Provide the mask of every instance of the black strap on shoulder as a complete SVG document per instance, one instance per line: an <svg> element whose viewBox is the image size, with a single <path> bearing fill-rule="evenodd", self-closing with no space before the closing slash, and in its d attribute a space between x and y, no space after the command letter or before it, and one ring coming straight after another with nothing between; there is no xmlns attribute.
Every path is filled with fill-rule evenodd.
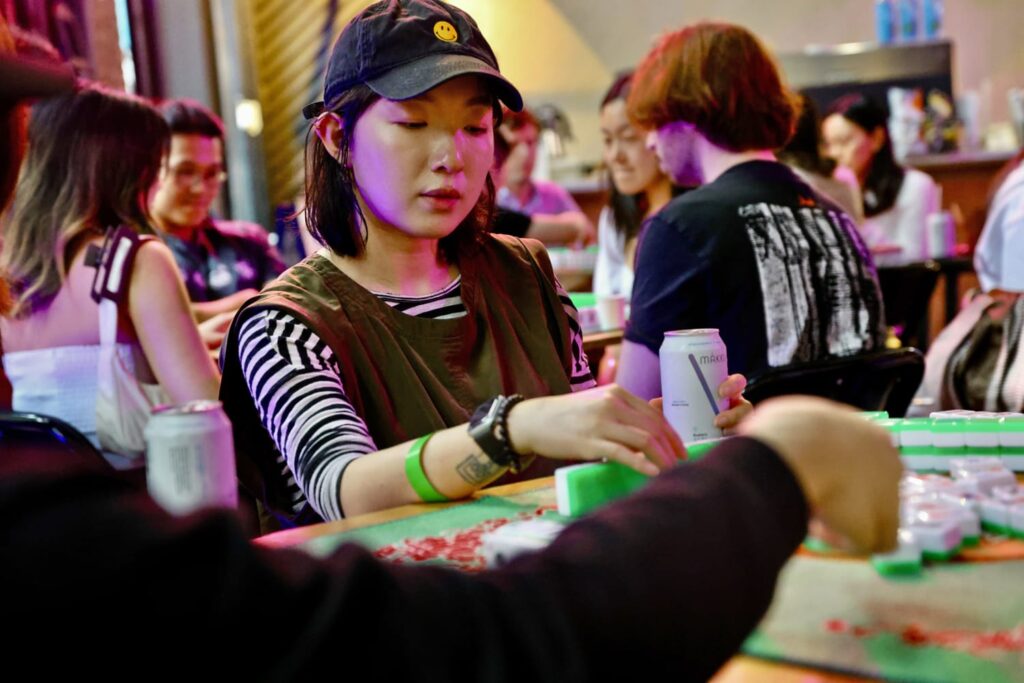
<svg viewBox="0 0 1024 683"><path fill-rule="evenodd" d="M105 241L102 247L89 245L86 255L86 265L96 269L91 288L91 297L98 303L103 299L113 300L119 307L127 302L127 286L130 280L136 254L140 246L146 241L156 239L152 236L141 235L127 225L122 225L115 229L108 229Z"/></svg>
<svg viewBox="0 0 1024 683"><path fill-rule="evenodd" d="M549 332L557 347L563 355L565 362L572 363L572 356L571 337L568 332L568 324L567 315L559 298L554 282L555 276L552 268L549 275L542 266L535 255L521 238L515 238L516 243L529 260L540 290L548 322Z"/></svg>

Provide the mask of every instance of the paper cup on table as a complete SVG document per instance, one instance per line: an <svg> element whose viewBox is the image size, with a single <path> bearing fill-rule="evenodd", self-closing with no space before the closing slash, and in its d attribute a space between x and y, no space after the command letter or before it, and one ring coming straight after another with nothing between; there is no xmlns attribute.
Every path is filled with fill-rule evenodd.
<svg viewBox="0 0 1024 683"><path fill-rule="evenodd" d="M602 330L623 329L625 324L626 297L622 295L597 296L596 306L599 324Z"/></svg>
<svg viewBox="0 0 1024 683"><path fill-rule="evenodd" d="M942 258L950 256L955 251L956 237L956 227L951 213L946 211L929 214L927 218L926 241L926 255L930 258Z"/></svg>

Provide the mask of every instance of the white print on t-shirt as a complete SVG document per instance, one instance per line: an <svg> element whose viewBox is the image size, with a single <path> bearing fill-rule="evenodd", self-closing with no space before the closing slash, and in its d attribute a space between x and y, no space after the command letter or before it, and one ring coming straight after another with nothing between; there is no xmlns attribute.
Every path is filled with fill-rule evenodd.
<svg viewBox="0 0 1024 683"><path fill-rule="evenodd" d="M866 271L864 258L857 257L863 247L850 237L853 225L842 226L840 215L817 207L800 208L796 217L790 207L760 203L739 207L758 265L765 314L769 365L773 367L835 355L845 355L872 348L875 336L866 298L878 300L877 287ZM862 291L870 285L875 291Z"/></svg>

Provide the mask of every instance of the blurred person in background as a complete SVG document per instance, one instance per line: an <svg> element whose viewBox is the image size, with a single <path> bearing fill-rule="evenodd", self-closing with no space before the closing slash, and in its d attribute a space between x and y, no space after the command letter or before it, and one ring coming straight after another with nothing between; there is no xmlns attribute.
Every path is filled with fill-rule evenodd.
<svg viewBox="0 0 1024 683"><path fill-rule="evenodd" d="M799 110L795 97L784 85L773 57L754 35L742 27L722 23L696 23L662 38L637 69L628 102L630 117L647 131L663 168L677 184L700 184L698 188L674 199L649 221L639 247L630 313L617 379L622 386L643 397L661 396L659 352L666 331L717 327L728 350L729 371L755 377L773 367L880 349L885 341L881 295L873 262L851 219L829 200L820 196L773 155L791 137Z"/></svg>
<svg viewBox="0 0 1024 683"><path fill-rule="evenodd" d="M985 224L978 241L974 257L974 265L983 291L1001 290L1016 293L1024 293L1024 150L1021 150L1008 164L997 180L998 184L989 206Z"/></svg>
<svg viewBox="0 0 1024 683"><path fill-rule="evenodd" d="M87 84L78 91L38 102L32 109L25 162L18 179L12 209L5 222L0 270L12 289L13 305L0 321L5 370L13 385L13 409L40 413L66 420L98 445L123 436L97 432L98 374L102 347L99 303L91 296L98 269L86 259L89 246L102 248L121 225L131 234L144 235L154 233L145 200L157 178L170 136L168 126L155 108L140 99ZM216 398L219 376L201 341L172 254L164 243L152 238L135 247L133 268L126 258L127 283L116 280L113 267L105 269L104 291L118 291L116 353L126 371L140 384L159 387L171 402ZM125 452L109 451L108 460L118 467L133 465Z"/></svg>
<svg viewBox="0 0 1024 683"><path fill-rule="evenodd" d="M647 145L645 132L636 128L628 118L626 103L632 79L632 71L618 77L603 97L600 107L600 122L603 145L603 160L609 175L609 204L602 209L598 223L598 252L593 281L593 292L599 297L623 296L628 303L632 290L636 249L643 222L654 215L674 197L686 191L675 185L660 167L657 155ZM596 377L598 384L609 384L615 378L621 346L617 344L605 348Z"/></svg>
<svg viewBox="0 0 1024 683"><path fill-rule="evenodd" d="M626 104L634 73L630 72L618 77L603 98L600 109L600 120L603 143L603 160L609 172L609 204L602 210L598 224L599 253L594 276L594 293L598 295L623 295L629 297L632 290L634 261L639 234L644 221L654 215L674 197L684 193L684 188L676 186L660 166L657 154L648 147L645 132L637 129L629 119Z"/></svg>
<svg viewBox="0 0 1024 683"><path fill-rule="evenodd" d="M555 183L532 180L541 128L538 120L525 108L522 112L506 111L498 131L508 145L509 151L502 168L496 202L499 207L539 218L541 223L552 224L552 228L537 232L534 236L548 244L569 244L586 245L594 242L596 236L593 226L568 191Z"/></svg>
<svg viewBox="0 0 1024 683"><path fill-rule="evenodd" d="M818 192L833 201L851 217L859 227L863 222L864 216L858 181L850 170L837 164L836 160L822 155L821 122L817 107L813 100L804 93L798 93L800 104L800 113L793 136L777 154L778 159L792 168L796 174Z"/></svg>
<svg viewBox="0 0 1024 683"><path fill-rule="evenodd" d="M904 167L896 161L887 126L888 116L886 109L874 100L859 94L851 94L838 99L828 109L821 129L827 155L854 173L861 189L864 219L860 229L869 247L874 251L884 252L898 249L903 259L913 261L926 259L928 251L926 240L927 220L929 215L940 210L940 195L938 186L930 176L918 170Z"/></svg>
<svg viewBox="0 0 1024 683"><path fill-rule="evenodd" d="M211 347L217 346L234 313L242 303L285 269L277 252L268 242L267 232L258 224L212 218L210 210L226 178L223 124L217 116L197 102L183 99L165 102L160 108L171 130L171 143L149 206L155 225L172 251L182 275L197 321L204 322L216 317L218 322L203 327L212 333L204 336Z"/></svg>
<svg viewBox="0 0 1024 683"><path fill-rule="evenodd" d="M1024 409L1024 347L1019 342L1024 326L1024 176L1024 150L1010 160L994 181L997 185L988 209L987 218L975 250L974 263L981 288L970 290L961 302L961 309L928 347L925 375L916 397L926 399L933 410L958 409L1019 412Z"/></svg>
<svg viewBox="0 0 1024 683"><path fill-rule="evenodd" d="M579 243L581 231L581 222L587 219L582 213L571 211L555 214L529 213L496 205L491 230L496 233L536 239L549 246L562 245L573 245ZM504 186L506 165L512 149L507 139L499 131L495 131L494 150L494 164L490 175L496 187Z"/></svg>

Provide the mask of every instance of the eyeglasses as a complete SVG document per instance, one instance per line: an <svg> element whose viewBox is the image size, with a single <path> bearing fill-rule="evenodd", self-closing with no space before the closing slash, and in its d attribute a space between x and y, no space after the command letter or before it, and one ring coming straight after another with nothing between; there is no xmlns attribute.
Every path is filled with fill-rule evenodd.
<svg viewBox="0 0 1024 683"><path fill-rule="evenodd" d="M181 189L188 189L194 187L197 182L201 182L205 186L221 185L227 178L227 172L217 166L204 169L186 165L165 169L165 177L169 177L176 186Z"/></svg>

